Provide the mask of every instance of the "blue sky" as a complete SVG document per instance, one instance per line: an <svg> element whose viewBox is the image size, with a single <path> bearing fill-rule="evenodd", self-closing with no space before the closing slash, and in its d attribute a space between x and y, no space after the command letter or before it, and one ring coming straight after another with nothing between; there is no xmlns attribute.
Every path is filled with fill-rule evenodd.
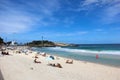
<svg viewBox="0 0 120 80"><path fill-rule="evenodd" d="M6 40L8 41L11 40L15 40L19 42L25 42L35 40L41 40L41 36L43 36L45 40L55 41L56 42L75 43L120 43L120 0L0 0L0 36Z"/></svg>

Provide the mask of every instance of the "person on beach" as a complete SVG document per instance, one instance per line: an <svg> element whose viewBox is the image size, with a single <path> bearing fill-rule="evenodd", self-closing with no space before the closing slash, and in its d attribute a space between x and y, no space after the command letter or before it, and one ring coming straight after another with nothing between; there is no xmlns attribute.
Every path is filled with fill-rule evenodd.
<svg viewBox="0 0 120 80"><path fill-rule="evenodd" d="M35 58L34 61L34 63L41 63L41 61L37 61L37 58Z"/></svg>
<svg viewBox="0 0 120 80"><path fill-rule="evenodd" d="M36 56L35 54L35 58L38 58L37 54Z"/></svg>
<svg viewBox="0 0 120 80"><path fill-rule="evenodd" d="M61 64L60 63L54 64L56 63L50 63L47 65L55 67L62 68Z"/></svg>
<svg viewBox="0 0 120 80"><path fill-rule="evenodd" d="M71 64L73 64L73 60L66 60L66 63Z"/></svg>
<svg viewBox="0 0 120 80"><path fill-rule="evenodd" d="M96 59L100 58L99 57L98 53L97 55L96 53Z"/></svg>
<svg viewBox="0 0 120 80"><path fill-rule="evenodd" d="M7 52L3 52L2 50L2 55L9 55L9 53Z"/></svg>
<svg viewBox="0 0 120 80"><path fill-rule="evenodd" d="M40 55L44 56L42 57L46 57L46 53L44 53Z"/></svg>
<svg viewBox="0 0 120 80"><path fill-rule="evenodd" d="M61 64L59 63L58 62L55 66L55 67L62 68Z"/></svg>

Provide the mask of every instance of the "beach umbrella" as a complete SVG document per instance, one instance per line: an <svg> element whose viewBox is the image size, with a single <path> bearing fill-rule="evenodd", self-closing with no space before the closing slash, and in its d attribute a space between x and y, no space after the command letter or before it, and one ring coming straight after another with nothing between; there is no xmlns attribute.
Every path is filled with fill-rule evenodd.
<svg viewBox="0 0 120 80"><path fill-rule="evenodd" d="M54 61L54 56L50 56L50 59L51 57Z"/></svg>
<svg viewBox="0 0 120 80"><path fill-rule="evenodd" d="M53 61L53 59L49 57L46 58L46 59L48 62L49 65L49 62Z"/></svg>
<svg viewBox="0 0 120 80"><path fill-rule="evenodd" d="M50 57L47 57L46 60L49 61L54 60Z"/></svg>

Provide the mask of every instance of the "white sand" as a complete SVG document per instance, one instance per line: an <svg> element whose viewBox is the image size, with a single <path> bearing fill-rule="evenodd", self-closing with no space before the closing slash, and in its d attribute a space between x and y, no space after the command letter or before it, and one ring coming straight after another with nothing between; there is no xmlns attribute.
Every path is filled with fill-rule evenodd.
<svg viewBox="0 0 120 80"><path fill-rule="evenodd" d="M61 58L59 60L49 61L50 62L57 62L61 64L63 68L52 67L47 65L48 61L44 58L46 57L39 56L39 60L43 63L39 64L37 64L33 62L34 58L32 58L34 54L33 53L28 55L22 54L13 54L13 52L10 53L13 55L7 56L1 56L0 59L0 68L3 75L4 80L120 80L120 68L113 67L101 65L100 64L96 64L87 62L77 61L75 61L75 59L73 64L66 64L65 61L67 59L59 57Z"/></svg>

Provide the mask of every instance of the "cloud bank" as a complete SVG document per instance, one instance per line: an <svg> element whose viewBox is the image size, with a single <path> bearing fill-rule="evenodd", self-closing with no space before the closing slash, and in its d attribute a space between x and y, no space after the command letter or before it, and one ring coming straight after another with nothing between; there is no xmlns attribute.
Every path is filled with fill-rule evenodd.
<svg viewBox="0 0 120 80"><path fill-rule="evenodd" d="M82 8L84 9L82 10L90 10L88 9L92 8L93 12L95 8L96 10L96 6L98 10L99 8L101 12L99 12L100 17L101 15L101 20L103 23L112 24L110 23L120 22L118 18L117 19L118 15L120 18L120 0L85 0L81 3L83 4L79 7Z"/></svg>
<svg viewBox="0 0 120 80"><path fill-rule="evenodd" d="M98 13L96 15L100 17L96 19L96 21L99 20L101 24L109 24L113 23L120 22L118 17L120 17L120 1L118 0L84 0L80 1L76 0L74 1L76 2L68 0L63 1L57 0L18 0L14 1L8 0L1 0L0 3L0 33L9 33L7 34L15 33L19 33L33 30L33 28L39 27L50 26L58 24L62 24L69 27L69 26L74 24L76 22L74 21L76 17L73 16L76 16L77 12L80 13L80 15L82 11L85 11L87 14L88 10L90 15L91 14L95 12L93 11L97 9ZM67 14L67 11L68 10L63 8L68 8L70 9L67 9L72 11L70 12L75 14L73 15L74 14L69 15L73 17L69 17ZM65 1L66 3L69 6L65 6ZM77 4L78 5L73 5L73 2ZM56 18L55 14L56 15L59 14ZM62 17L63 15L64 19L60 17ZM66 14L65 18L64 15L64 14ZM77 1L78 3L78 4L76 3ZM70 35L72 34L67 34ZM81 34L83 34L82 32Z"/></svg>
<svg viewBox="0 0 120 80"><path fill-rule="evenodd" d="M50 21L45 21L46 18L51 17L52 17L53 14L59 7L58 1L54 0L48 1L50 0L39 1L41 0L34 0L36 1L30 0L25 0L27 1L21 0L14 1L8 0L1 0L0 3L0 33L9 33L7 34L15 33L19 33L31 30L36 27L33 25L35 25L39 24L39 28L40 27L50 24Z"/></svg>

